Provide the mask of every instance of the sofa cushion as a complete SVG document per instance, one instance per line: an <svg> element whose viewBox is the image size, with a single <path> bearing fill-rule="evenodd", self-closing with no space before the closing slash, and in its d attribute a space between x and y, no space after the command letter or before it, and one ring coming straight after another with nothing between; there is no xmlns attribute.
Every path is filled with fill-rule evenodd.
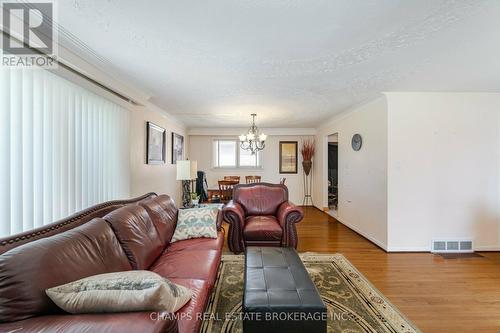
<svg viewBox="0 0 500 333"><path fill-rule="evenodd" d="M174 320L163 316L161 320L157 320L158 314L149 312L135 312L104 314L85 314L73 315L69 314L55 315L47 315L10 323L6 323L0 324L0 332L57 333L86 333L109 332L130 332L153 333L178 333L178 323Z"/></svg>
<svg viewBox="0 0 500 333"><path fill-rule="evenodd" d="M162 252L164 245L152 221L145 208L138 205L128 205L112 212L103 217L109 222L129 260L132 268L141 270L148 269L151 265Z"/></svg>
<svg viewBox="0 0 500 333"><path fill-rule="evenodd" d="M155 226L164 245L167 245L170 241L174 233L177 221L178 210L175 205L174 201L167 195L160 195L160 196L139 202L139 204L145 208L150 216Z"/></svg>
<svg viewBox="0 0 500 333"><path fill-rule="evenodd" d="M183 209L179 211L177 225L171 241L172 243L177 241L195 238L217 238L217 220L219 213L219 208L207 207L205 208L201 208Z"/></svg>
<svg viewBox="0 0 500 333"><path fill-rule="evenodd" d="M200 315L204 313L205 307L207 306L210 296L211 287L206 280L190 279L184 279L176 278L171 280L173 283L184 286L192 291L193 293L192 299L182 308L178 311L176 313L178 321L179 332L199 332L203 321Z"/></svg>
<svg viewBox="0 0 500 333"><path fill-rule="evenodd" d="M153 272L144 270L133 270L131 271L117 272L101 274L88 277L46 290L47 295L61 308L67 312L75 314L88 313L142 311L166 311L171 313L175 312L185 305L191 298L191 290L176 284Z"/></svg>
<svg viewBox="0 0 500 333"><path fill-rule="evenodd" d="M194 250L188 251L164 252L151 268L152 271L173 281L174 278L200 279L208 281L211 287L215 281L215 280L221 255L221 251L211 250Z"/></svg>
<svg viewBox="0 0 500 333"><path fill-rule="evenodd" d="M279 224L277 220L274 216L249 216L246 220L243 232L245 239L248 240L260 241L265 240L281 240L282 236L282 229Z"/></svg>
<svg viewBox="0 0 500 333"><path fill-rule="evenodd" d="M87 223L62 233L50 237L37 240L20 246L0 255L0 322L20 320L44 313L56 313L61 311L50 299L45 293L45 289L97 274L128 270L132 269L126 256L112 230L106 222L99 217Z"/></svg>
<svg viewBox="0 0 500 333"><path fill-rule="evenodd" d="M206 238L200 238L190 239L172 243L167 247L166 251L172 252L175 251L205 250L216 250L221 251L223 247L224 243L224 231L219 231L216 239Z"/></svg>

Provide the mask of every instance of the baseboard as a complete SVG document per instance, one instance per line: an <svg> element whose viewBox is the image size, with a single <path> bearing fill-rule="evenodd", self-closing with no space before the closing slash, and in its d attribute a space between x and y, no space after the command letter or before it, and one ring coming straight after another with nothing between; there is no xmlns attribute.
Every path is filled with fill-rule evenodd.
<svg viewBox="0 0 500 333"><path fill-rule="evenodd" d="M412 247L406 247L402 246L404 247L388 247L387 252L426 252L430 253L430 249L431 248L422 246Z"/></svg>
<svg viewBox="0 0 500 333"><path fill-rule="evenodd" d="M474 249L474 251L479 252L496 252L500 251L500 246L475 246Z"/></svg>
<svg viewBox="0 0 500 333"><path fill-rule="evenodd" d="M396 246L397 247L388 247L387 252L431 252L430 248L428 247L423 246L411 247L403 247L405 246L400 247ZM499 252L500 250L500 246L475 246L474 249L475 252Z"/></svg>
<svg viewBox="0 0 500 333"><path fill-rule="evenodd" d="M374 238L368 235L367 235L356 227L342 220L338 217L334 218L347 227L365 238L379 247L383 250L387 252L387 245Z"/></svg>

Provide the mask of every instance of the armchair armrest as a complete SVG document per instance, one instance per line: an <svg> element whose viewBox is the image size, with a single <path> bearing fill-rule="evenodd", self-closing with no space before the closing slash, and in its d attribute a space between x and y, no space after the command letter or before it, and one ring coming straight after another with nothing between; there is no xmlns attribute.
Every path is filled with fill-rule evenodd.
<svg viewBox="0 0 500 333"><path fill-rule="evenodd" d="M223 222L223 214L222 209L219 209L217 216L216 227L217 225L217 231L219 231L223 230L222 226Z"/></svg>
<svg viewBox="0 0 500 333"><path fill-rule="evenodd" d="M243 229L244 225L245 217L245 213L243 207L239 204L231 200L222 209L224 221L229 222L228 245L231 251L235 253L240 253L244 251Z"/></svg>
<svg viewBox="0 0 500 333"><path fill-rule="evenodd" d="M286 201L279 206L277 214L277 218L283 231L282 246L289 247L297 247L297 236L295 224L299 222L303 219L303 210L299 207L288 201Z"/></svg>

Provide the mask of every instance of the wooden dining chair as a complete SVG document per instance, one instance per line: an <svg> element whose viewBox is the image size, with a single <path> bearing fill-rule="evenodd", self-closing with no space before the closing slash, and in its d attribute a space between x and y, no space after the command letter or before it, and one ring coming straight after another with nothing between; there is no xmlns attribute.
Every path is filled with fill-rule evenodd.
<svg viewBox="0 0 500 333"><path fill-rule="evenodd" d="M235 184L234 180L220 180L218 181L219 191L219 195L221 202L225 203L230 201L232 199L233 189L235 185Z"/></svg>
<svg viewBox="0 0 500 333"><path fill-rule="evenodd" d="M246 184L257 183L261 182L261 176L245 176Z"/></svg>
<svg viewBox="0 0 500 333"><path fill-rule="evenodd" d="M224 178L222 179L229 181L238 181L239 184L240 180L240 176L224 176Z"/></svg>

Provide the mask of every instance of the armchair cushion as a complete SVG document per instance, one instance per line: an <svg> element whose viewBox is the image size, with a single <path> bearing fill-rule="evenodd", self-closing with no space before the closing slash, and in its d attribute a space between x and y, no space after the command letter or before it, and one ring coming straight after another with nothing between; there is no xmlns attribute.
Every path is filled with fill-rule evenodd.
<svg viewBox="0 0 500 333"><path fill-rule="evenodd" d="M266 240L273 240L280 241L282 237L283 232L277 219L273 216L251 216L246 219L245 224L243 231L244 236L245 240L255 241Z"/></svg>
<svg viewBox="0 0 500 333"><path fill-rule="evenodd" d="M288 200L288 191L286 187L282 185L262 183L255 184L237 185L234 190L233 201L239 203L244 208L246 215L275 215L280 204Z"/></svg>

